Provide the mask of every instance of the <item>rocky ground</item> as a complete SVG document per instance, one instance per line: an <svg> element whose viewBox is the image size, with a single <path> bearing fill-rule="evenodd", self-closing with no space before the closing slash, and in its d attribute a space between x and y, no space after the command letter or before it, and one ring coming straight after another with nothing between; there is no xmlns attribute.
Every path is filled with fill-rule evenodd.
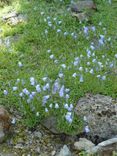
<svg viewBox="0 0 117 156"><path fill-rule="evenodd" d="M16 155L27 156L34 156L38 155L43 156L78 156L81 151L85 151L90 154L92 153L94 154L96 153L102 156L104 155L107 156L111 156L114 151L117 151L117 135L116 130L117 126L116 117L116 107L117 101L109 97L101 95L90 95L90 97L81 98L78 102L77 106L76 107L76 112L81 105L83 106L80 108L80 114L84 113L85 116L89 123L90 131L86 136L86 134L82 134L71 136L66 134L58 133L57 133L55 129L55 125L49 129L49 122L43 124L39 124L36 128L30 129L23 125L22 120L22 116L20 116L19 112L13 109L10 109L9 113L2 105L0 108L0 143L1 141L0 151L2 156L7 156L11 155L12 156ZM95 113L90 114L90 111L88 111L88 108L93 102L93 104L90 109L91 110L98 107L101 109L95 109ZM94 135L94 134L98 136L98 143ZM105 110L102 109L105 109L107 114L103 114L101 113ZM99 110L101 115L103 116L98 116ZM113 111L112 115L111 117L110 111ZM91 122L89 116L93 118L92 119ZM51 118L51 122L54 123L54 122ZM95 124L97 124L97 127L94 127ZM83 105L85 101L85 105L84 107ZM99 124L100 128L97 128ZM86 103L87 105L87 110L86 107ZM93 142L89 141L92 140ZM110 132L109 130L110 127ZM54 133L53 131L54 128Z"/></svg>

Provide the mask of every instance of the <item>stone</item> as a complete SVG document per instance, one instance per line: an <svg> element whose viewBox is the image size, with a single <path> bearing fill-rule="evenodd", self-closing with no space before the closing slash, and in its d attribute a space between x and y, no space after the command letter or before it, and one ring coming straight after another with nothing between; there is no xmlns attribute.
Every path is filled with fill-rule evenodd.
<svg viewBox="0 0 117 156"><path fill-rule="evenodd" d="M40 139L42 138L42 136L41 132L37 131L34 132L34 137Z"/></svg>
<svg viewBox="0 0 117 156"><path fill-rule="evenodd" d="M26 20L26 16L16 12L17 11L11 11L13 12L8 12L7 14L2 17L3 21L12 26L14 26L18 24L19 23L25 22Z"/></svg>
<svg viewBox="0 0 117 156"><path fill-rule="evenodd" d="M77 18L80 22L87 21L89 21L91 17L94 13L94 9L96 12L97 9L96 4L91 0L83 0L79 1L70 5L72 6L69 8L71 8L72 16Z"/></svg>
<svg viewBox="0 0 117 156"><path fill-rule="evenodd" d="M55 156L56 152L54 149L51 153L51 156Z"/></svg>
<svg viewBox="0 0 117 156"><path fill-rule="evenodd" d="M40 147L37 147L35 150L35 152L39 154L41 150Z"/></svg>
<svg viewBox="0 0 117 156"><path fill-rule="evenodd" d="M79 117L84 118L85 115L86 121L85 119L85 124L88 125L90 131L87 135L93 142L97 144L98 143L111 138L117 135L117 99L115 100L108 96L103 96L105 95L96 94L98 95L91 95L87 97L80 98L76 106L75 111L75 112Z"/></svg>
<svg viewBox="0 0 117 156"><path fill-rule="evenodd" d="M59 154L55 155L58 156L72 156L72 155L68 147L66 146L68 145L64 145L62 149L60 150Z"/></svg>
<svg viewBox="0 0 117 156"><path fill-rule="evenodd" d="M5 20L6 20L10 18L18 16L18 13L15 11L11 12L10 12L5 15L2 17L4 21Z"/></svg>
<svg viewBox="0 0 117 156"><path fill-rule="evenodd" d="M79 141L74 143L74 146L76 150L80 151L84 150L86 150L84 151L89 150L93 147L95 147L95 144L94 144L90 141L85 138L80 138Z"/></svg>
<svg viewBox="0 0 117 156"><path fill-rule="evenodd" d="M113 152L117 152L117 137L110 139L102 142L100 143L96 146L86 151L86 152L91 155L94 154L92 155L96 154L100 156L112 156L113 154Z"/></svg>
<svg viewBox="0 0 117 156"><path fill-rule="evenodd" d="M6 136L9 132L11 124L10 121L10 116L6 109L2 106L0 106L0 142L1 144L4 140Z"/></svg>
<svg viewBox="0 0 117 156"><path fill-rule="evenodd" d="M72 13L72 16L77 18L80 22L87 21L88 21L88 18L85 12L81 13Z"/></svg>
<svg viewBox="0 0 117 156"><path fill-rule="evenodd" d="M91 10L91 9L96 10L97 10L96 4L95 4L93 0L81 0L71 5L71 8L72 12L81 12L88 9Z"/></svg>
<svg viewBox="0 0 117 156"><path fill-rule="evenodd" d="M44 119L41 123L43 126L54 134L56 134L60 133L57 129L57 122L56 117L52 116L49 117Z"/></svg>

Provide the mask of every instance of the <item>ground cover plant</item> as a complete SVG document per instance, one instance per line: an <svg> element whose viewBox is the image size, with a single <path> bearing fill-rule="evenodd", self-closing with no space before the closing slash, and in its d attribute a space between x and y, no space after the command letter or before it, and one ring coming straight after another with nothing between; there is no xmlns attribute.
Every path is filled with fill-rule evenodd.
<svg viewBox="0 0 117 156"><path fill-rule="evenodd" d="M25 122L29 127L33 127L45 117L52 115L57 117L58 127L60 131L72 134L79 129L79 132L84 131L89 132L88 125L83 128L83 120L76 116L74 112L75 105L77 104L78 99L88 93L94 94L98 93L111 96L116 99L117 95L117 42L117 30L116 26L117 22L117 10L112 8L117 7L116 2L111 4L111 2L98 0L97 3L98 10L94 15L91 23L85 22L80 22L71 16L71 13L68 6L72 1L58 0L53 1L35 0L28 1L24 0L18 1L13 1L11 5L1 8L0 17L2 17L2 14L10 10L14 10L27 16L26 21L15 26L11 26L3 22L0 18L0 37L3 38L10 36L15 36L19 34L21 36L18 42L12 44L7 48L1 44L0 47L0 83L1 87L0 96L0 103L5 104L9 107L13 106L20 110L20 111L24 116Z"/></svg>

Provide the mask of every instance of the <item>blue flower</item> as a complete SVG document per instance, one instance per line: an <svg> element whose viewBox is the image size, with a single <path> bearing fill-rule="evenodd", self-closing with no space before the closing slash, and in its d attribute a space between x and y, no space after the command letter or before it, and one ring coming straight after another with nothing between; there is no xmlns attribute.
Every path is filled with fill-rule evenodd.
<svg viewBox="0 0 117 156"><path fill-rule="evenodd" d="M88 35L88 29L89 31L88 27L84 26L84 34L87 35Z"/></svg>
<svg viewBox="0 0 117 156"><path fill-rule="evenodd" d="M87 126L85 126L84 131L87 133L91 132L90 131L89 127Z"/></svg>
<svg viewBox="0 0 117 156"><path fill-rule="evenodd" d="M41 92L41 88L39 84L37 85L36 86L36 90L39 94Z"/></svg>
<svg viewBox="0 0 117 156"><path fill-rule="evenodd" d="M42 102L44 106L47 102L47 101L50 97L51 96L47 95L43 97Z"/></svg>
<svg viewBox="0 0 117 156"><path fill-rule="evenodd" d="M22 90L24 94L29 95L31 93L25 88Z"/></svg>
<svg viewBox="0 0 117 156"><path fill-rule="evenodd" d="M45 108L45 112L48 112L48 108Z"/></svg>
<svg viewBox="0 0 117 156"><path fill-rule="evenodd" d="M83 77L83 75L80 75L80 80L78 81L83 82L84 82Z"/></svg>
<svg viewBox="0 0 117 156"><path fill-rule="evenodd" d="M67 112L66 116L65 114L65 119L70 123L72 123L73 119L72 117L72 113L71 112Z"/></svg>
<svg viewBox="0 0 117 156"><path fill-rule="evenodd" d="M53 85L52 90L52 94L56 94L57 92L58 90L59 92L60 87L59 80L56 80Z"/></svg>
<svg viewBox="0 0 117 156"><path fill-rule="evenodd" d="M4 90L4 95L8 95L8 91L6 90Z"/></svg>
<svg viewBox="0 0 117 156"><path fill-rule="evenodd" d="M59 95L60 97L64 97L64 85L62 85L61 90L60 88Z"/></svg>
<svg viewBox="0 0 117 156"><path fill-rule="evenodd" d="M56 109L60 108L59 107L58 103L56 103L55 106Z"/></svg>
<svg viewBox="0 0 117 156"><path fill-rule="evenodd" d="M71 76L75 78L77 75L76 73L75 73Z"/></svg>
<svg viewBox="0 0 117 156"><path fill-rule="evenodd" d="M20 67L24 66L23 65L19 60L18 65Z"/></svg>
<svg viewBox="0 0 117 156"><path fill-rule="evenodd" d="M14 86L13 89L13 91L15 91L19 88L15 86Z"/></svg>

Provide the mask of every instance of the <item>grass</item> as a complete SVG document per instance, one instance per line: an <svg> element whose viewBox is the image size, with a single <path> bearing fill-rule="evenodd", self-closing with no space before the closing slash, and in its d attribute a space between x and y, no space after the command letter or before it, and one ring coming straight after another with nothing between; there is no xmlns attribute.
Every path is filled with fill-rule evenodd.
<svg viewBox="0 0 117 156"><path fill-rule="evenodd" d="M87 22L79 23L76 19L72 17L70 12L66 8L70 2L66 1L52 1L48 2L43 0L33 0L29 1L23 0L12 1L11 5L1 8L0 17L1 17L10 10L14 10L27 16L27 20L23 23L21 23L16 26L11 26L3 22L0 18L0 28L3 30L0 33L0 37L3 38L10 36L20 35L20 38L18 42L13 42L9 48L0 45L0 83L1 87L0 96L0 103L9 107L13 106L19 108L27 117L27 124L33 126L37 123L37 121L51 114L57 116L58 124L60 130L69 133L75 132L78 127L81 132L82 126L82 120L74 116L74 112L72 109L72 116L68 117L74 118L72 123L69 123L69 120L65 120L65 116L68 110L63 108L65 103L71 103L75 106L79 98L85 96L86 93L90 93L95 94L99 93L105 95L111 96L116 99L117 95L117 84L116 86L117 78L117 28L116 29L117 21L117 9L113 9L117 7L117 3L113 2L111 6L107 1L98 0L97 3L98 11L93 16L91 20L92 24ZM40 84L41 89L48 83L50 84L50 88L43 91L33 99L32 103L27 105L28 96L26 95L23 100L18 94L26 87L30 92L35 90L35 86L30 86L30 77L35 77L35 85ZM70 97L67 101L64 97L60 97L58 93L54 95L51 94L52 87L55 81L59 77L60 81L60 86L64 85L65 87L70 89L70 93L68 93ZM44 108L42 105L42 100L44 96L50 94L50 98ZM50 102L54 105L58 102L60 109L49 109ZM18 91L13 91L12 86L18 86ZM42 77L48 77L47 83L42 80ZM8 90L8 96L3 95L4 90ZM88 29L88 36L84 31L84 27ZM103 41L103 45L99 45L99 40ZM23 66L19 68L18 63L21 62ZM96 30L94 32L91 28L95 26ZM40 113L39 117L34 115L38 112ZM92 42L95 49L90 47ZM20 79L20 83L16 83L17 79ZM64 74L62 78L60 78L60 74ZM45 112L45 108L50 111ZM91 54L87 55L91 52Z"/></svg>

